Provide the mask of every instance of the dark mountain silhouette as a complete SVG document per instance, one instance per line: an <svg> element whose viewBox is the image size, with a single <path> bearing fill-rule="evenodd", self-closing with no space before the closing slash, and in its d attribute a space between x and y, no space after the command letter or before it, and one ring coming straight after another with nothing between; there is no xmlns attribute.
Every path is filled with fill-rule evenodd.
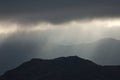
<svg viewBox="0 0 120 80"><path fill-rule="evenodd" d="M51 60L35 59L33 59L29 61L24 63L18 67L12 70L7 71L4 75L0 77L0 80L120 80L120 66L104 66L98 65L91 61L77 57L78 56L72 56L68 57L62 57Z"/></svg>
<svg viewBox="0 0 120 80"><path fill-rule="evenodd" d="M46 48L42 50L41 47L40 50L36 50L36 47L30 47L29 46L30 42L29 44L24 44L27 46L22 45L22 43L15 43L7 44L7 43L1 47L0 48L0 75L4 73L7 70L14 68L20 64L34 57L47 58L53 58L63 56L70 56L77 55L83 58L85 58L95 62L96 63L102 65L115 65L120 64L120 40L118 40L110 38L106 38L99 40L95 42L90 43L86 43L70 45L62 45L50 44L49 47L44 47ZM34 48L35 52L31 50ZM36 51L41 51L39 52ZM36 45L35 43L34 45Z"/></svg>

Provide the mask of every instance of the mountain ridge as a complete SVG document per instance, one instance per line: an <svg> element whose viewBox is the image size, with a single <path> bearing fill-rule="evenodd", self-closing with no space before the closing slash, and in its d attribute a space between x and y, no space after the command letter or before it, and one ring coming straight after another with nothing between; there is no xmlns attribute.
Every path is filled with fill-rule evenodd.
<svg viewBox="0 0 120 80"><path fill-rule="evenodd" d="M113 69L113 66L104 66L98 65L91 61L75 56L72 56L68 57L62 57L53 59L49 59L45 60L36 58L29 60L31 61L26 62L19 66L14 69L8 71L3 75L0 78L0 80L118 80L120 79L119 75L120 71L120 66L115 67L115 65ZM116 72L117 74L119 76L116 76ZM114 73L115 75L112 74ZM115 78L117 77L118 79Z"/></svg>

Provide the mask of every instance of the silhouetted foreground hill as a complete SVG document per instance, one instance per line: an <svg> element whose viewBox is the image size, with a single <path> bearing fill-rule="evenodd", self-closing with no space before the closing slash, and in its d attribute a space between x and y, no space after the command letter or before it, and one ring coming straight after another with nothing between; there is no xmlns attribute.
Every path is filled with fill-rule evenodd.
<svg viewBox="0 0 120 80"><path fill-rule="evenodd" d="M88 60L82 59L76 56L72 56L68 57L62 57L51 60L35 59L31 59L33 60L24 63L18 67L5 73L4 75L0 77L0 80L120 80L120 67L118 66L101 66L94 63Z"/></svg>

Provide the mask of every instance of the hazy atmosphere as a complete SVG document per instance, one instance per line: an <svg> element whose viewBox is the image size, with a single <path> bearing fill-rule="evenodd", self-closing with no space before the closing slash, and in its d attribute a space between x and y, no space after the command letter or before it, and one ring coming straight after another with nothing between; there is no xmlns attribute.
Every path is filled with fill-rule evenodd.
<svg viewBox="0 0 120 80"><path fill-rule="evenodd" d="M1 0L0 3L0 67L0 74L1 74L7 70L13 68L17 66L23 62L28 60L32 58L43 58L47 59L54 58L62 56L67 56L76 55L84 58L89 59L97 63L97 64L108 65L120 65L120 31L120 0Z"/></svg>

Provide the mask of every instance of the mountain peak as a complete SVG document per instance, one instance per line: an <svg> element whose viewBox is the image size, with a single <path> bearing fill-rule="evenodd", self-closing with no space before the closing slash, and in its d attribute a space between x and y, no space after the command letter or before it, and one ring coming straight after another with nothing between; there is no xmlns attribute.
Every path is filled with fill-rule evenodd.
<svg viewBox="0 0 120 80"><path fill-rule="evenodd" d="M109 42L115 42L119 40L112 38L104 38L97 41L102 42L106 42L104 43Z"/></svg>
<svg viewBox="0 0 120 80"><path fill-rule="evenodd" d="M67 57L60 57L55 59L55 60L59 60L70 59L83 59L77 56L69 56Z"/></svg>

